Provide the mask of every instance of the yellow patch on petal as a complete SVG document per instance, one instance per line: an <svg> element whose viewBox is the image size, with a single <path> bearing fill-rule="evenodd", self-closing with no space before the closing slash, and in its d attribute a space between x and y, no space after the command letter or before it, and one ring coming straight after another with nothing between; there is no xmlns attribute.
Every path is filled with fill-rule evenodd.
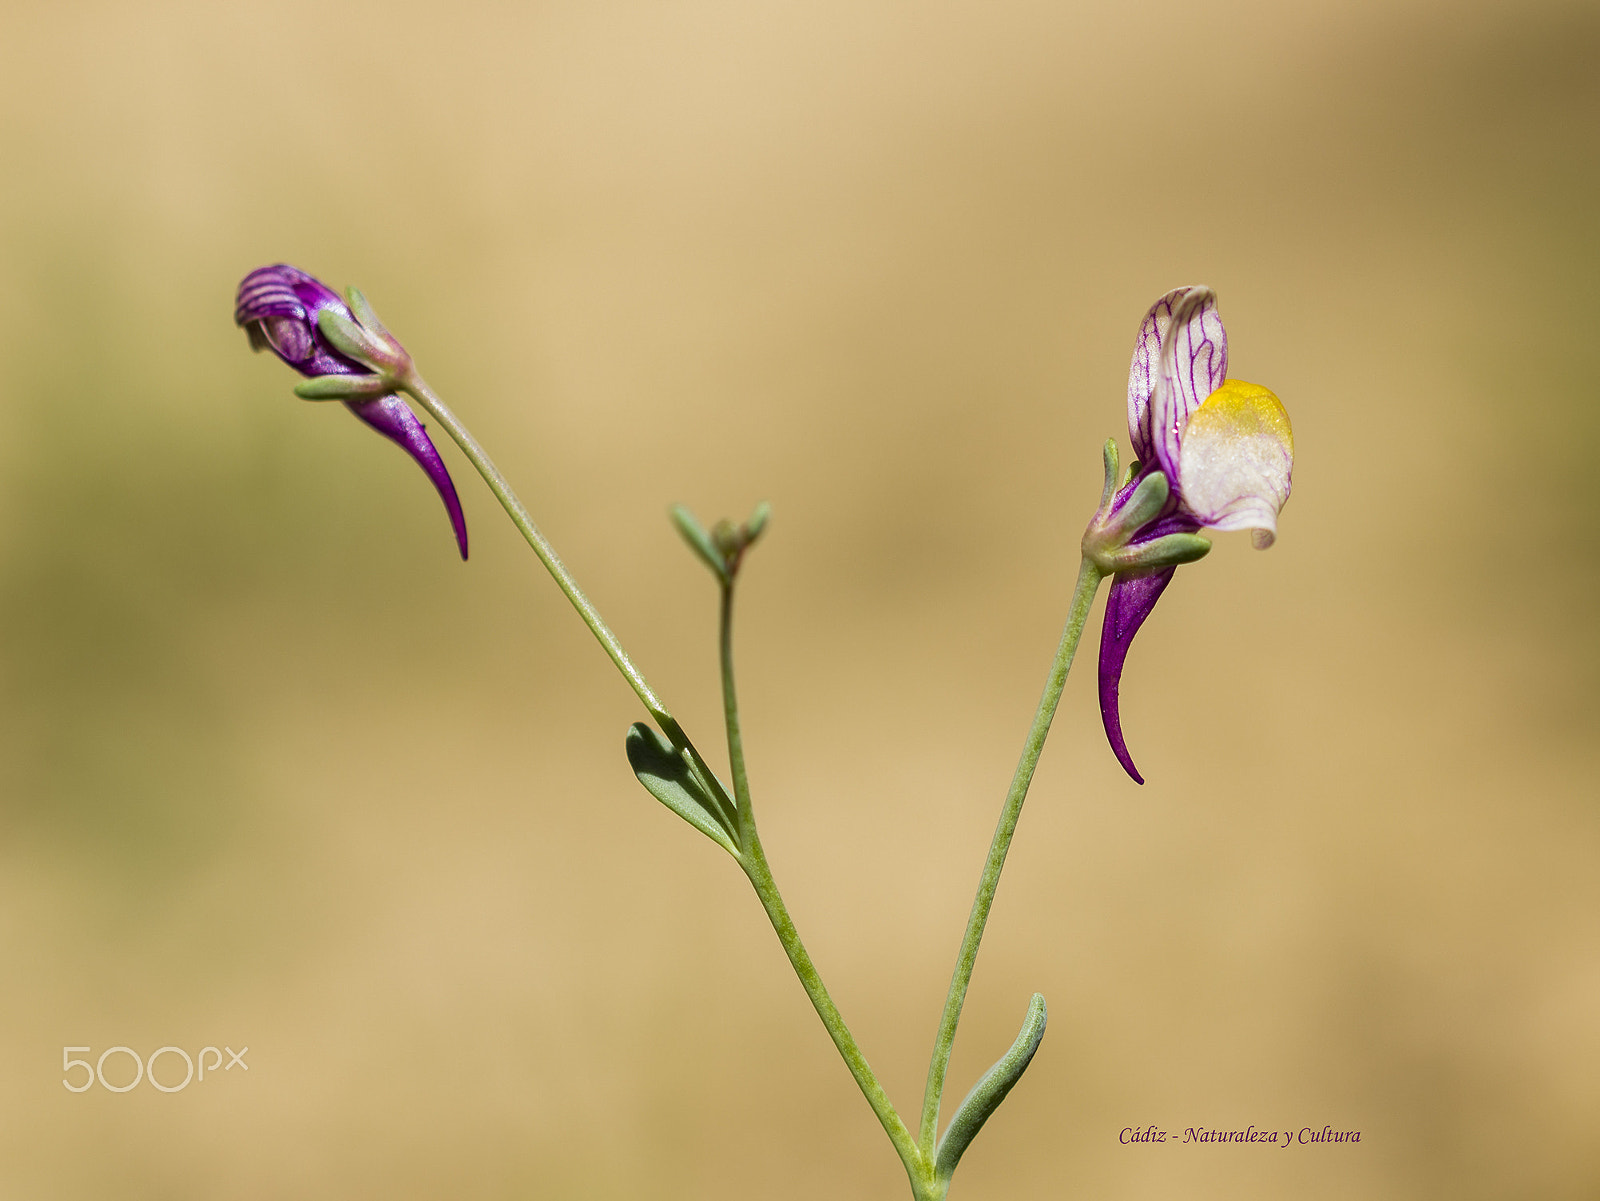
<svg viewBox="0 0 1600 1201"><path fill-rule="evenodd" d="M1277 515L1290 493L1293 450L1292 431L1287 413L1275 395L1263 386L1228 379L1196 409L1182 433L1178 472L1184 507L1207 527L1224 530L1253 529L1253 544L1263 549L1274 541Z"/></svg>

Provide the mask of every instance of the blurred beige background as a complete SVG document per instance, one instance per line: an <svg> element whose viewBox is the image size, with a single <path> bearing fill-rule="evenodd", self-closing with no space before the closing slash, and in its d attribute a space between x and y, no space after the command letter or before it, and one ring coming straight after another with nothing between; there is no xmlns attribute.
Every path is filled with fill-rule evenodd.
<svg viewBox="0 0 1600 1201"><path fill-rule="evenodd" d="M1126 729L1149 786L1125 780L1100 735L1089 652L1070 682L997 903L951 1072L952 1102L1010 1041L1033 989L1052 1006L1044 1049L956 1177L959 1198L1583 1198L1600 1189L1600 915L1597 706L1594 282L1600 263L1600 15L1592 3L1037 3L111 4L10 4L0 33L0 956L0 1194L8 1198L875 1198L907 1195L901 1169L819 1027L737 869L636 786L621 751L638 706L452 446L475 552L459 564L438 502L413 465L336 408L296 402L288 369L251 354L229 318L238 277L278 259L362 288L495 455L648 674L708 750L717 746L713 588L663 518L675 500L714 520L770 498L776 517L746 576L739 635L747 737L764 836L802 932L893 1097L912 1112L971 888L1058 634L1107 435L1125 442L1123 387L1136 322L1163 290L1200 281L1219 289L1237 375L1277 390L1297 429L1296 490L1270 554L1233 535L1176 581L1134 649L1124 689ZM62 1089L61 1048L248 1046L247 1065L172 1094ZM1361 1130L1353 1147L1122 1147L1122 1127L1322 1127Z"/></svg>

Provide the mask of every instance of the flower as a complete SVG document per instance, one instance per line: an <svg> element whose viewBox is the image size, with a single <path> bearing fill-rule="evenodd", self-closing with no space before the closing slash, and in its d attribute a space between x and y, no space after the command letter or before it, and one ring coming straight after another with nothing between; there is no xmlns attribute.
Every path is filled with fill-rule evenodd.
<svg viewBox="0 0 1600 1201"><path fill-rule="evenodd" d="M315 277L286 264L277 264L252 271L239 285L234 321L246 330L253 350L270 349L284 362L311 380L295 389L304 399L339 399L362 421L403 448L424 470L446 506L463 561L469 553L465 520L453 482L421 421L397 393L411 367L408 354L378 321L358 290L350 289L350 305Z"/></svg>
<svg viewBox="0 0 1600 1201"><path fill-rule="evenodd" d="M1120 726L1119 685L1129 645L1166 588L1178 565L1201 558L1211 547L1197 530L1251 530L1253 546L1265 550L1275 540L1277 517L1290 493L1293 447L1289 418L1276 396L1264 387L1227 378L1227 338L1211 288L1197 286L1177 289L1159 299L1143 319L1135 345L1128 386L1129 434L1137 461L1117 487L1115 446L1107 445L1107 490L1084 538L1084 552L1113 580L1106 605L1099 664L1099 697L1105 733L1118 760L1136 782L1143 783L1127 749Z"/></svg>

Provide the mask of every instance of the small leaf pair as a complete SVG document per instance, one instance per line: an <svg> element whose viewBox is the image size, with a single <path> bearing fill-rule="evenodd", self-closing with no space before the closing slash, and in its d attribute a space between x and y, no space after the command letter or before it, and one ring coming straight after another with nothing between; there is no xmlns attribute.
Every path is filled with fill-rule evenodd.
<svg viewBox="0 0 1600 1201"><path fill-rule="evenodd" d="M719 521L708 533L686 506L676 505L670 511L671 519L688 545L724 585L731 584L738 571L745 553L763 533L770 518L770 505L764 501L759 503L745 522L736 526L728 520Z"/></svg>

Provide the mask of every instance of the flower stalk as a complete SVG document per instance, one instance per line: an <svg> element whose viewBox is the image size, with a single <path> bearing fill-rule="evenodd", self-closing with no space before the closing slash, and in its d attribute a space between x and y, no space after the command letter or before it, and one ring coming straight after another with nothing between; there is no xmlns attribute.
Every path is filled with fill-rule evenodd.
<svg viewBox="0 0 1600 1201"><path fill-rule="evenodd" d="M934 1159L939 1115L948 1066L963 1006L994 897L1019 818L1103 573L1087 555L1082 561L1069 612L1057 651L1002 809L978 885L937 1032L926 1084L918 1140L919 1150L928 1161Z"/></svg>
<svg viewBox="0 0 1600 1201"><path fill-rule="evenodd" d="M554 581L669 740L688 759L691 769L704 787L713 793L722 790L709 766L636 665L535 522L507 480L468 429L411 366L398 385L422 406L446 431L471 462Z"/></svg>

